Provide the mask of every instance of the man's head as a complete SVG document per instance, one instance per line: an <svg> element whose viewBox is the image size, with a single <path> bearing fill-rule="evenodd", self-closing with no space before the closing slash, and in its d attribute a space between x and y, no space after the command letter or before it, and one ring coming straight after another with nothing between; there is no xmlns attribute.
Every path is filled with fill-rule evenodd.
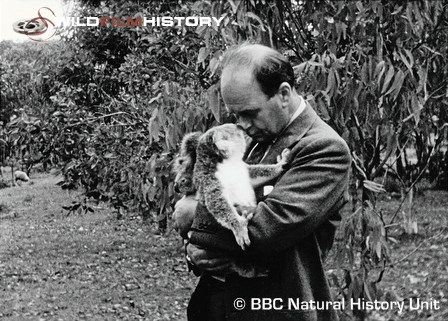
<svg viewBox="0 0 448 321"><path fill-rule="evenodd" d="M223 65L223 70L221 78L221 90L222 96L228 110L236 115L238 125L244 129L255 141L271 141L278 135L287 124L298 105L299 99L293 87L294 83L294 73L291 65L283 55L273 49L265 46L252 44L240 46L226 54Z"/></svg>

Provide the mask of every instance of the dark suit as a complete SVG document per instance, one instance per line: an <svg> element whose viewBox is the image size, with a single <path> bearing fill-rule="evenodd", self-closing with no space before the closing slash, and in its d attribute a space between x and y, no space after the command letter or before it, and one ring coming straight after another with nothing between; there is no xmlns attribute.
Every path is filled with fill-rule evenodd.
<svg viewBox="0 0 448 321"><path fill-rule="evenodd" d="M338 319L333 309L305 309L253 311L250 306L251 298L282 298L284 307L289 299L305 301L332 301L329 288L323 268L323 260L332 246L336 228L341 219L339 212L347 199L347 189L351 159L348 147L342 138L324 122L320 119L311 107L307 106L304 110L286 129L270 147L256 147L245 161L249 163L259 162L258 156L265 154L260 163L275 163L277 157L284 148L291 148L292 158L286 173L275 182L274 189L266 196L262 197L262 188L256 191L261 200L258 204L257 211L249 224L250 248L242 254L269 265L270 272L268 277L249 279L242 278L236 275L229 275L220 291L225 302L225 313L228 320L262 321L311 320L331 321ZM202 223L194 222L191 242L210 248L220 248L220 240L212 233L206 233ZM236 298L244 298L247 307L240 311L234 308L233 303ZM203 208L199 207L197 215L200 219ZM202 283L211 281L206 275Z"/></svg>

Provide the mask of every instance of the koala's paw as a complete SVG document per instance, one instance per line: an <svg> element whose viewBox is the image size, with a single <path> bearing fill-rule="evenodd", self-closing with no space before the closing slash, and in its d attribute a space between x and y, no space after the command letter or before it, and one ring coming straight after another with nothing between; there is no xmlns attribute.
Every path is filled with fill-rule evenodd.
<svg viewBox="0 0 448 321"><path fill-rule="evenodd" d="M254 214L252 211L245 210L242 213L243 217L244 217L248 220L246 221L250 221L253 218Z"/></svg>
<svg viewBox="0 0 448 321"><path fill-rule="evenodd" d="M247 221L251 220L253 216L257 206L256 205L235 205L235 207L240 215L246 219Z"/></svg>
<svg viewBox="0 0 448 321"><path fill-rule="evenodd" d="M291 156L291 150L287 148L286 148L282 151L281 155L277 156L277 163L282 166L286 165L289 163Z"/></svg>
<svg viewBox="0 0 448 321"><path fill-rule="evenodd" d="M240 247L245 251L246 247L250 246L250 241L248 233L248 229L247 224L248 226L248 220L244 218L240 217L242 218L239 221L239 225L233 232L235 236L236 240L236 241Z"/></svg>

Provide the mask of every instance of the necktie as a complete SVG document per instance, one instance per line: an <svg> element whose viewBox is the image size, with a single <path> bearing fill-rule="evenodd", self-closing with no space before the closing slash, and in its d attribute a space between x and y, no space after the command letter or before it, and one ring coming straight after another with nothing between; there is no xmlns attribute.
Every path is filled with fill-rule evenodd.
<svg viewBox="0 0 448 321"><path fill-rule="evenodd" d="M270 145L270 143L257 143L252 149L249 153L245 161L249 164L256 164L260 163L267 153L269 149Z"/></svg>

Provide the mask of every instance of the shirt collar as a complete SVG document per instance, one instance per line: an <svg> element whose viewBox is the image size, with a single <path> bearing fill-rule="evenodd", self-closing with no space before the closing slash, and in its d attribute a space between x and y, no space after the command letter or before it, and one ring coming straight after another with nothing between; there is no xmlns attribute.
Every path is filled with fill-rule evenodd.
<svg viewBox="0 0 448 321"><path fill-rule="evenodd" d="M291 124L292 123L293 123L295 119L297 119L304 110L306 106L305 99L304 101L303 97L299 96L300 100L300 101L299 105L297 109L291 117L288 123L277 136L271 143L272 144L273 144L277 141L278 137L280 137Z"/></svg>
<svg viewBox="0 0 448 321"><path fill-rule="evenodd" d="M290 121L288 123L285 128L286 128L302 113L306 106L306 104L303 98L304 97L299 96L300 100L300 103L297 109L291 117Z"/></svg>

